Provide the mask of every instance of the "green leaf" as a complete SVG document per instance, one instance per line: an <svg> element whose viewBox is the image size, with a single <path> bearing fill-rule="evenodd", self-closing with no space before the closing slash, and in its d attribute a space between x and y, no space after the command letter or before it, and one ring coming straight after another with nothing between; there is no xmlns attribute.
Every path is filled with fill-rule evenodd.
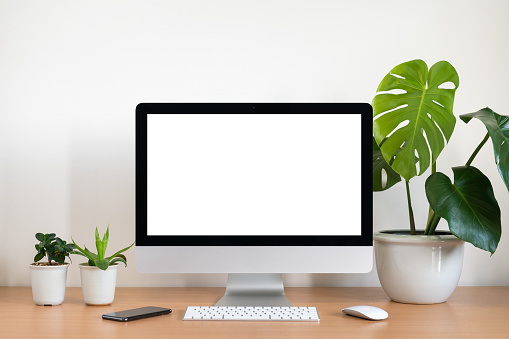
<svg viewBox="0 0 509 339"><path fill-rule="evenodd" d="M34 258L34 262L37 262L44 258L45 254L44 252L40 252L36 254Z"/></svg>
<svg viewBox="0 0 509 339"><path fill-rule="evenodd" d="M413 60L399 65L394 68L384 77L377 90L377 94L373 100L373 112L374 116L373 129L374 136L379 146L386 137L387 139L381 146L381 152L387 163L406 180L423 173L437 158L445 146L444 138L448 142L455 127L455 118L452 112L455 92L459 84L459 77L453 66L446 61L440 61L433 65L429 71L423 60ZM454 89L441 88L445 83L454 83ZM415 161L416 155L419 159L419 171L417 172Z"/></svg>
<svg viewBox="0 0 509 339"><path fill-rule="evenodd" d="M106 251L109 239L109 224L101 242L102 244L103 254L102 258L103 257L104 259Z"/></svg>
<svg viewBox="0 0 509 339"><path fill-rule="evenodd" d="M49 233L51 234L46 234L45 236L45 240L48 242L52 240L56 237L56 234L54 233Z"/></svg>
<svg viewBox="0 0 509 339"><path fill-rule="evenodd" d="M401 176L393 170L385 160L378 145L373 136L373 191L383 191L390 188L401 180ZM386 174L386 182L384 183L382 179L382 174L384 171Z"/></svg>
<svg viewBox="0 0 509 339"><path fill-rule="evenodd" d="M121 253L126 251L130 248L136 243L134 242L132 242L134 243L129 246L113 254L110 258L112 258L116 257Z"/></svg>
<svg viewBox="0 0 509 339"><path fill-rule="evenodd" d="M101 241L98 230L98 227L96 227L95 232L95 238L96 242Z"/></svg>
<svg viewBox="0 0 509 339"><path fill-rule="evenodd" d="M121 262L125 264L125 267L127 267L127 264L126 259L117 257L110 261L110 265L114 264L116 262Z"/></svg>
<svg viewBox="0 0 509 339"><path fill-rule="evenodd" d="M98 254L99 259L104 259L104 253L103 244L101 240L99 234L97 226L95 232L96 247Z"/></svg>
<svg viewBox="0 0 509 339"><path fill-rule="evenodd" d="M42 242L44 239L44 234L42 233L36 233L35 238L36 236L36 239Z"/></svg>
<svg viewBox="0 0 509 339"><path fill-rule="evenodd" d="M88 255L92 260L100 259L97 254L96 254L92 252L85 246L84 253Z"/></svg>
<svg viewBox="0 0 509 339"><path fill-rule="evenodd" d="M68 252L72 252L75 248L76 250L76 246L73 244L66 244L65 247L65 251Z"/></svg>
<svg viewBox="0 0 509 339"><path fill-rule="evenodd" d="M459 238L493 254L497 248L501 235L501 212L494 195L490 181L483 173L473 166L453 167L454 177L454 185L447 176L439 172L432 174L427 180L425 185L427 198L434 211L448 222L450 231Z"/></svg>
<svg viewBox="0 0 509 339"><path fill-rule="evenodd" d="M61 254L60 254L56 256L55 256L54 260L58 263L59 263L63 264L65 261L65 256Z"/></svg>
<svg viewBox="0 0 509 339"><path fill-rule="evenodd" d="M128 259L124 256L126 255L120 254L118 254L114 256L111 256L107 258L106 259L110 260L114 258L121 258L125 260L126 260Z"/></svg>
<svg viewBox="0 0 509 339"><path fill-rule="evenodd" d="M73 254L80 255L84 257L89 258L88 256L83 253L79 251L74 251L70 253Z"/></svg>
<svg viewBox="0 0 509 339"><path fill-rule="evenodd" d="M105 259L97 259L99 260L94 260L94 266L96 266L102 270L106 270L109 266L109 261Z"/></svg>
<svg viewBox="0 0 509 339"><path fill-rule="evenodd" d="M72 239L73 244L75 245L77 250L82 253L82 255L92 260L98 259L97 255L88 250L85 245L85 249L83 249L77 245L75 241Z"/></svg>
<svg viewBox="0 0 509 339"><path fill-rule="evenodd" d="M83 254L84 255L85 255L85 251L78 245L77 245L75 241L71 238L71 239L77 250ZM78 253L73 253L76 254Z"/></svg>
<svg viewBox="0 0 509 339"><path fill-rule="evenodd" d="M103 237L102 242L106 249L107 243L108 245L109 235L109 226L108 224L107 230Z"/></svg>
<svg viewBox="0 0 509 339"><path fill-rule="evenodd" d="M500 115L490 109L487 107L476 112L460 115L460 118L467 124L472 118L476 118L484 123L492 140L495 157L495 163L496 163L500 174L508 190L509 190L509 116Z"/></svg>
<svg viewBox="0 0 509 339"><path fill-rule="evenodd" d="M45 248L47 253L51 254L51 253L55 252L55 246L51 245L47 245Z"/></svg>

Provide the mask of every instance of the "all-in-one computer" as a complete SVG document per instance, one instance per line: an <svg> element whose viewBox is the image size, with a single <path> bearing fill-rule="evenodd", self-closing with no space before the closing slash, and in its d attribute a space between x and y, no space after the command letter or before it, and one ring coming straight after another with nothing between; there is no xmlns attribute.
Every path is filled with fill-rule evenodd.
<svg viewBox="0 0 509 339"><path fill-rule="evenodd" d="M269 306L290 306L284 294L281 273L368 273L372 267L372 114L370 104L312 103L141 103L136 108L136 266L139 271L157 273L229 273L226 294L216 305Z"/></svg>

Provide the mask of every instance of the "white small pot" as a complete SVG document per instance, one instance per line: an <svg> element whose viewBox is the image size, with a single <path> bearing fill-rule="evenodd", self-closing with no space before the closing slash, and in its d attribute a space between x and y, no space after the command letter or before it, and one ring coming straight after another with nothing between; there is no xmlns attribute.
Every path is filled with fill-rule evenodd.
<svg viewBox="0 0 509 339"><path fill-rule="evenodd" d="M380 282L385 292L393 301L416 304L431 304L445 302L455 290L461 274L464 250L464 241L447 232L437 231L437 235L428 236L424 235L409 235L408 230L392 230L374 233L375 254L377 270Z"/></svg>
<svg viewBox="0 0 509 339"><path fill-rule="evenodd" d="M89 266L86 264L79 264L80 270L82 291L84 302L88 305L108 305L112 303L114 299L115 292L117 271L118 265L114 264L110 266L105 270L102 270L94 266Z"/></svg>
<svg viewBox="0 0 509 339"><path fill-rule="evenodd" d="M30 270L33 299L36 305L58 305L63 302L65 295L67 275L69 264L67 263L63 265L41 266L29 264Z"/></svg>

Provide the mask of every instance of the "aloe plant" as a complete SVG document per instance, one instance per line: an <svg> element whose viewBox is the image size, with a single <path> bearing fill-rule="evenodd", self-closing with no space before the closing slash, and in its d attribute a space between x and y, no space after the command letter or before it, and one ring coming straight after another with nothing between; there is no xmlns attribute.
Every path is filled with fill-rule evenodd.
<svg viewBox="0 0 509 339"><path fill-rule="evenodd" d="M459 77L453 66L446 61L440 61L428 69L423 60L413 60L396 66L386 75L380 84L372 104L374 113L373 132L373 173L374 191L383 191L397 184L401 179L405 180L411 234L416 234L409 184L411 178L424 174L431 166L431 175L426 179L425 189L430 206L424 234L433 235L441 218L446 219L451 232L459 238L493 254L497 248L501 235L501 213L490 180L478 169L471 164L479 151L491 137L493 144L496 164L505 185L509 190L509 117L500 115L487 108L472 113L460 115L461 120L467 124L473 117L483 122L488 130L487 134L463 166L453 167L454 181L436 170L438 157L451 137L455 127L456 120L453 113L453 105L455 92L459 85ZM381 180L385 173L386 180Z"/></svg>
<svg viewBox="0 0 509 339"><path fill-rule="evenodd" d="M109 224L107 230L101 239L99 235L98 229L96 226L95 235L97 253L92 252L84 245L84 249L77 245L73 238L73 243L76 247L76 251L72 252L72 254L77 254L86 257L88 260L88 266L95 266L102 270L106 270L109 266L118 262L123 262L127 267L127 258L122 253L126 251L132 247L134 243L129 246L118 251L109 257L105 257L106 249L108 244L109 238Z"/></svg>

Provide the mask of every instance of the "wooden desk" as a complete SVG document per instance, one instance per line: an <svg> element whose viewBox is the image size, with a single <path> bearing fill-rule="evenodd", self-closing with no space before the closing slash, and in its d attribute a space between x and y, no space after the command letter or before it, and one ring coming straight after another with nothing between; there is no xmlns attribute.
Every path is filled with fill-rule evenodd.
<svg viewBox="0 0 509 339"><path fill-rule="evenodd" d="M286 294L294 306L316 306L321 319L320 323L312 323L200 321L181 321L186 307L192 305L212 305L224 294L224 288L117 288L114 304L107 306L87 306L83 303L80 288L68 288L63 305L49 307L37 306L32 302L31 287L0 287L0 338L160 338L359 338L509 338L509 287L458 287L452 297L446 303L434 305L410 305L391 302L381 288L286 288ZM173 308L173 314L125 323L102 320L101 314L143 306L157 306ZM339 310L344 307L364 304L377 306L388 311L389 319L382 321L368 321L344 315Z"/></svg>

